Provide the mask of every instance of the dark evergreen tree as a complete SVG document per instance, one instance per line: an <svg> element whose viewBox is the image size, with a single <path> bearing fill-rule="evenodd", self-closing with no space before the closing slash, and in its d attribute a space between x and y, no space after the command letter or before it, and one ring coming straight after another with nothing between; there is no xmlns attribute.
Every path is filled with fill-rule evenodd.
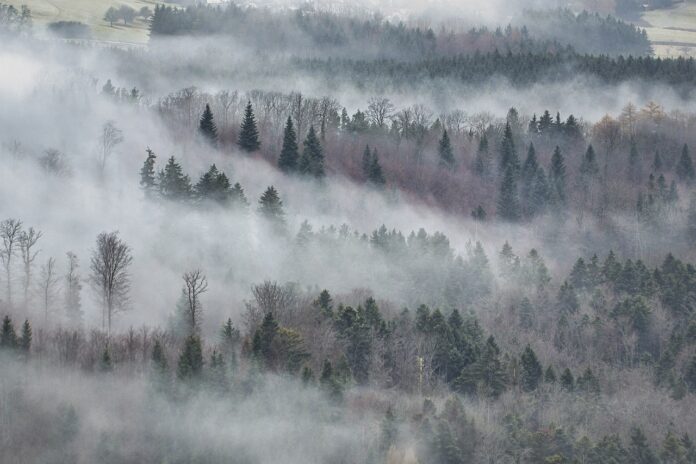
<svg viewBox="0 0 696 464"><path fill-rule="evenodd" d="M15 349L18 345L18 341L14 325L10 317L7 314L3 319L1 332L0 333L0 348L11 349Z"/></svg>
<svg viewBox="0 0 696 464"><path fill-rule="evenodd" d="M630 443L628 450L628 456L632 464L659 464L659 461L649 444L646 437L640 428L636 427L631 428Z"/></svg>
<svg viewBox="0 0 696 464"><path fill-rule="evenodd" d="M692 159L689 152L688 146L685 144L683 147L681 155L675 169L676 169L676 173L679 179L684 182L689 182L693 181L696 176L693 165Z"/></svg>
<svg viewBox="0 0 696 464"><path fill-rule="evenodd" d="M659 151L656 150L653 161L652 168L656 173L662 172L661 171L664 163L661 155Z"/></svg>
<svg viewBox="0 0 696 464"><path fill-rule="evenodd" d="M375 149L372 154L367 178L369 183L375 186L379 187L383 187L386 182L376 149Z"/></svg>
<svg viewBox="0 0 696 464"><path fill-rule="evenodd" d="M503 220L511 222L516 222L520 220L521 216L516 182L513 168L506 168L501 184L497 205L497 216Z"/></svg>
<svg viewBox="0 0 696 464"><path fill-rule="evenodd" d="M245 209L249 207L249 202L240 183L235 183L229 194L230 204L234 207L240 209Z"/></svg>
<svg viewBox="0 0 696 464"><path fill-rule="evenodd" d="M485 209L481 206L483 205L478 205L472 212L471 214L473 219L477 221L482 222L486 220L487 215Z"/></svg>
<svg viewBox="0 0 696 464"><path fill-rule="evenodd" d="M521 385L523 389L528 392L536 390L542 378L543 374L542 367L537 358L535 353L528 344L521 357L521 365L522 369L521 376Z"/></svg>
<svg viewBox="0 0 696 464"><path fill-rule="evenodd" d="M284 131L283 142L281 152L278 161L278 166L283 172L288 173L296 172L298 169L299 151L298 146L297 137L291 117L288 117Z"/></svg>
<svg viewBox="0 0 696 464"><path fill-rule="evenodd" d="M244 118L241 125L240 133L238 139L238 144L241 149L247 152L256 152L260 147L259 134L251 102L249 101L246 107Z"/></svg>
<svg viewBox="0 0 696 464"><path fill-rule="evenodd" d="M141 187L145 192L147 196L151 196L157 187L155 175L155 167L156 155L149 147L146 149L147 157L140 172L140 183Z"/></svg>
<svg viewBox="0 0 696 464"><path fill-rule="evenodd" d="M161 196L166 199L173 200L187 200L192 197L193 189L188 175L184 174L180 164L178 164L173 156L170 157L164 170L160 171L158 177L159 191Z"/></svg>
<svg viewBox="0 0 696 464"><path fill-rule="evenodd" d="M478 148L474 162L473 169L476 174L480 177L484 177L489 175L491 170L490 164L489 151L489 146L488 139L485 132L480 139Z"/></svg>
<svg viewBox="0 0 696 464"><path fill-rule="evenodd" d="M533 201L534 186L537 178L537 174L539 167L534 146L531 142L528 149L527 157L522 168L521 177L521 197L525 212L527 216L531 216L537 209L532 205Z"/></svg>
<svg viewBox="0 0 696 464"><path fill-rule="evenodd" d="M558 212L559 211L563 211L566 203L566 169L564 159L558 146L557 145L551 160L551 166L549 170L549 181L551 188L551 200Z"/></svg>
<svg viewBox="0 0 696 464"><path fill-rule="evenodd" d="M512 130L509 123L507 123L505 129L502 141L501 142L500 153L499 172L505 173L509 167L514 178L516 178L520 169L520 162L516 150Z"/></svg>
<svg viewBox="0 0 696 464"><path fill-rule="evenodd" d="M180 355L177 366L177 377L183 381L190 381L199 379L202 373L204 363L203 358L202 346L200 338L196 335L191 335L186 338L183 349Z"/></svg>
<svg viewBox="0 0 696 464"><path fill-rule="evenodd" d="M447 130L444 130L438 146L439 162L440 166L450 169L454 168L455 161L450 139Z"/></svg>
<svg viewBox="0 0 696 464"><path fill-rule="evenodd" d="M272 186L269 186L259 200L259 206L258 211L260 215L272 225L276 232L281 232L285 231L285 214L283 208L283 204L276 189Z"/></svg>
<svg viewBox="0 0 696 464"><path fill-rule="evenodd" d="M641 177L642 177L640 157L638 152L637 145L634 138L631 138L630 142L630 146L628 162L628 168L629 180L636 182L640 182Z"/></svg>
<svg viewBox="0 0 696 464"><path fill-rule="evenodd" d="M304 147L302 155L299 161L299 171L303 174L312 176L316 178L321 178L325 176L324 165L324 157L322 148L313 126L311 126L307 136L303 143Z"/></svg>
<svg viewBox="0 0 696 464"><path fill-rule="evenodd" d="M572 392L575 387L575 381L573 376L569 368L566 368L563 372L560 378L560 383L562 388L568 392Z"/></svg>
<svg viewBox="0 0 696 464"><path fill-rule="evenodd" d="M103 350L98 367L100 372L111 372L113 369L113 363L108 345Z"/></svg>
<svg viewBox="0 0 696 464"><path fill-rule="evenodd" d="M544 376L544 381L547 383L551 384L555 384L557 380L556 372L555 371L552 365L549 365L546 370Z"/></svg>
<svg viewBox="0 0 696 464"><path fill-rule="evenodd" d="M33 335L32 328L28 320L26 320L22 326L22 334L18 344L20 349L25 353L29 353L31 349Z"/></svg>
<svg viewBox="0 0 696 464"><path fill-rule="evenodd" d="M580 306L577 295L575 289L571 283L564 281L560 288L558 295L558 302L561 312L573 314L577 312Z"/></svg>
<svg viewBox="0 0 696 464"><path fill-rule="evenodd" d="M204 111L200 119L199 124L199 132L204 139L209 143L213 145L217 144L218 137L217 130L214 120L213 114L208 103L207 102Z"/></svg>

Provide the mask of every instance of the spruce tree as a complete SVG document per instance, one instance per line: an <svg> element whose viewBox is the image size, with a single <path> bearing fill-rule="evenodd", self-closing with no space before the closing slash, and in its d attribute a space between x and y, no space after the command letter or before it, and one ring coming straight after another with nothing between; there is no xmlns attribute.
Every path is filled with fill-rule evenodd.
<svg viewBox="0 0 696 464"><path fill-rule="evenodd" d="M514 137L509 123L506 123L506 125L500 149L499 171L505 174L509 167L515 178L520 171L520 162L515 148Z"/></svg>
<svg viewBox="0 0 696 464"><path fill-rule="evenodd" d="M299 150L298 148L297 137L291 117L289 116L287 120L284 132L283 142L281 152L278 161L278 167L286 174L298 171Z"/></svg>
<svg viewBox="0 0 696 464"><path fill-rule="evenodd" d="M0 348L11 349L15 349L18 345L18 341L14 325L10 317L7 314L3 319L2 323L2 327L0 333Z"/></svg>
<svg viewBox="0 0 696 464"><path fill-rule="evenodd" d="M551 188L551 198L554 205L558 211L562 211L566 203L566 169L564 159L558 146L557 145L551 160L551 166L549 170L549 181Z"/></svg>
<svg viewBox="0 0 696 464"><path fill-rule="evenodd" d="M497 215L503 220L511 222L519 221L521 216L520 211L520 207L517 190L517 186L514 172L512 167L508 167L505 172L501 185L497 205Z"/></svg>
<svg viewBox="0 0 696 464"><path fill-rule="evenodd" d="M146 149L147 157L140 172L140 183L141 187L145 192L147 196L151 196L155 190L157 186L155 175L155 169L156 155L149 147Z"/></svg>
<svg viewBox="0 0 696 464"><path fill-rule="evenodd" d="M640 159L636 143L634 138L631 138L630 142L630 146L628 162L629 170L629 180L635 182L639 182L641 178L641 166Z"/></svg>
<svg viewBox="0 0 696 464"><path fill-rule="evenodd" d="M447 130L444 130L438 146L439 162L440 166L450 169L454 168L455 161L453 151L450 140Z"/></svg>
<svg viewBox="0 0 696 464"><path fill-rule="evenodd" d="M546 370L544 376L544 381L547 383L551 384L555 384L557 380L556 372L555 371L552 365L549 365Z"/></svg>
<svg viewBox="0 0 696 464"><path fill-rule="evenodd" d="M480 177L486 176L490 174L490 167L489 152L488 139L485 133L484 133L480 140L473 167L475 173Z"/></svg>
<svg viewBox="0 0 696 464"><path fill-rule="evenodd" d="M528 205L530 215L532 216L542 214L545 212L550 201L550 188L543 168L539 167L536 174L530 201Z"/></svg>
<svg viewBox="0 0 696 464"><path fill-rule="evenodd" d="M646 437L640 428L636 427L631 428L630 443L628 450L628 456L632 464L659 464L659 461L653 451L648 442Z"/></svg>
<svg viewBox="0 0 696 464"><path fill-rule="evenodd" d="M535 209L531 204L533 197L534 186L536 179L539 167L536 156L534 145L530 143L526 159L522 168L521 177L522 186L521 187L521 196L525 211L529 217L531 216Z"/></svg>
<svg viewBox="0 0 696 464"><path fill-rule="evenodd" d="M569 368L566 368L563 372L560 378L560 383L562 388L568 392L572 392L575 387L575 383L574 378Z"/></svg>
<svg viewBox="0 0 696 464"><path fill-rule="evenodd" d="M521 364L522 368L521 377L521 384L523 389L528 392L536 390L542 378L543 374L542 367L537 358L535 353L528 344L521 357Z"/></svg>
<svg viewBox="0 0 696 464"><path fill-rule="evenodd" d="M246 196L243 188L240 183L235 183L230 192L229 196L230 200L230 204L235 208L244 210L248 208L250 204Z"/></svg>
<svg viewBox="0 0 696 464"><path fill-rule="evenodd" d="M313 126L310 126L307 137L303 143L304 146L302 155L299 162L299 169L300 173L318 178L322 178L325 174L324 169L324 157L321 145Z"/></svg>
<svg viewBox="0 0 696 464"><path fill-rule="evenodd" d="M277 191L273 186L269 186L259 200L259 206L258 210L259 214L273 226L276 232L281 232L285 230L285 215L282 202Z"/></svg>
<svg viewBox="0 0 696 464"><path fill-rule="evenodd" d="M379 187L383 187L386 183L382 168L379 162L379 158L376 149L372 153L369 169L368 176L368 182L375 186Z"/></svg>
<svg viewBox="0 0 696 464"><path fill-rule="evenodd" d="M366 180L370 180L369 179L370 170L372 162L372 153L369 145L366 145L362 157L362 169L363 175Z"/></svg>
<svg viewBox="0 0 696 464"><path fill-rule="evenodd" d="M31 349L33 335L32 328L28 320L26 320L22 326L22 334L18 344L20 349L25 353L29 353Z"/></svg>
<svg viewBox="0 0 696 464"><path fill-rule="evenodd" d="M247 152L256 152L260 147L259 134L251 102L249 101L246 107L244 118L241 125L241 128L238 140L238 144L241 149Z"/></svg>
<svg viewBox="0 0 696 464"><path fill-rule="evenodd" d="M217 130L214 120L213 114L210 108L209 104L206 103L204 111L200 119L199 126L199 132L204 139L209 143L213 145L217 144L218 137Z"/></svg>
<svg viewBox="0 0 696 464"><path fill-rule="evenodd" d="M203 368L203 357L201 339L196 335L191 335L185 339L184 347L180 355L177 366L177 377L181 380L194 380L199 379Z"/></svg>
<svg viewBox="0 0 696 464"><path fill-rule="evenodd" d="M180 164L176 162L175 158L172 155L169 159L164 169L159 173L158 177L159 191L161 196L166 199L173 200L187 200L192 197L193 189L188 175L184 174Z"/></svg>
<svg viewBox="0 0 696 464"><path fill-rule="evenodd" d="M99 364L99 371L104 372L111 372L113 369L113 363L109 349L108 344L102 353Z"/></svg>
<svg viewBox="0 0 696 464"><path fill-rule="evenodd" d="M693 181L696 176L693 165L692 159L689 152L688 146L686 144L683 146L682 153L676 167L676 173L679 179L684 182L689 182Z"/></svg>

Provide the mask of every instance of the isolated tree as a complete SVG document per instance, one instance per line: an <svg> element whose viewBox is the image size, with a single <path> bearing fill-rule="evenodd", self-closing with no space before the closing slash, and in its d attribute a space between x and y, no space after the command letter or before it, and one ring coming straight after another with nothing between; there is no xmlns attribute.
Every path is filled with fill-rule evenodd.
<svg viewBox="0 0 696 464"><path fill-rule="evenodd" d="M693 163L689 151L688 146L685 144L683 147L681 155L675 169L677 175L680 180L684 182L689 182L693 181L696 176L694 169Z"/></svg>
<svg viewBox="0 0 696 464"><path fill-rule="evenodd" d="M159 172L158 177L159 191L161 196L166 199L173 200L189 200L192 196L193 190L189 176L184 174L180 164L176 162L175 158L172 155L169 159L164 169Z"/></svg>
<svg viewBox="0 0 696 464"><path fill-rule="evenodd" d="M318 179L324 177L325 173L324 168L324 156L320 141L317 137L313 126L310 126L310 128L306 138L303 143L304 147L302 155L299 161L299 169L300 173L313 176Z"/></svg>
<svg viewBox="0 0 696 464"><path fill-rule="evenodd" d="M529 345L527 345L521 357L521 365L522 369L521 374L521 384L523 389L528 392L536 390L542 378L543 372L542 367L538 360L536 355Z"/></svg>
<svg viewBox="0 0 696 464"><path fill-rule="evenodd" d="M441 166L451 169L454 167L455 161L453 151L450 140L447 130L444 130L441 138L438 145L439 162Z"/></svg>
<svg viewBox="0 0 696 464"><path fill-rule="evenodd" d="M56 269L55 258L50 257L42 268L41 271L40 286L44 315L44 322L46 327L48 327L48 320L49 312L51 311L53 302L57 295L57 285L59 281Z"/></svg>
<svg viewBox="0 0 696 464"><path fill-rule="evenodd" d="M103 19L108 22L109 22L111 27L113 27L113 24L119 20L120 18L118 10L112 6L108 8L106 12Z"/></svg>
<svg viewBox="0 0 696 464"><path fill-rule="evenodd" d="M11 319L8 315L5 315L2 322L2 326L0 329L0 349L13 349L17 347L18 341L14 325Z"/></svg>
<svg viewBox="0 0 696 464"><path fill-rule="evenodd" d="M247 152L252 152L257 151L260 147L259 134L251 102L249 101L246 107L244 118L241 125L241 129L238 140L238 144L241 149Z"/></svg>
<svg viewBox="0 0 696 464"><path fill-rule="evenodd" d="M21 221L14 219L7 219L0 222L0 235L3 247L0 251L0 258L5 269L6 287L6 292L7 304L9 308L13 308L12 291L12 265L13 259L17 252L17 249L20 245L22 234L22 225Z"/></svg>
<svg viewBox="0 0 696 464"><path fill-rule="evenodd" d="M146 149L147 157L144 162L140 172L140 185L148 197L152 196L157 186L155 174L155 169L156 155L149 147Z"/></svg>
<svg viewBox="0 0 696 464"><path fill-rule="evenodd" d="M119 238L118 232L104 232L98 235L95 248L92 253L90 269L91 271L90 282L102 301L102 328L107 328L111 334L112 320L115 313L125 309L128 302L130 283L129 267L133 260L129 246Z"/></svg>
<svg viewBox="0 0 696 464"><path fill-rule="evenodd" d="M186 304L185 308L187 320L189 325L190 333L197 333L200 327L202 315L202 304L200 300L200 296L207 291L208 287L207 279L200 269L192 270L183 274L184 285L182 289L182 295Z"/></svg>
<svg viewBox="0 0 696 464"><path fill-rule="evenodd" d="M78 272L79 264L78 258L76 254L72 252L67 252L66 254L68 261L68 268L64 278L65 279L64 296L64 309L66 317L73 327L81 326L83 315L81 304L81 296L82 284L81 277Z"/></svg>
<svg viewBox="0 0 696 464"><path fill-rule="evenodd" d="M33 264L40 250L35 250L38 241L42 236L42 232L30 227L29 229L20 233L19 240L19 244L24 272L23 284L24 296L23 306L26 311L29 303L29 292L32 286L32 272Z"/></svg>
<svg viewBox="0 0 696 464"><path fill-rule="evenodd" d="M216 145L218 138L217 129L214 120L213 114L208 103L207 102L204 111L200 119L199 124L199 132L206 141L212 145Z"/></svg>
<svg viewBox="0 0 696 464"><path fill-rule="evenodd" d="M284 132L283 142L281 152L278 161L278 166L285 174L298 171L299 150L298 148L297 137L291 117L288 116Z"/></svg>
<svg viewBox="0 0 696 464"><path fill-rule="evenodd" d="M107 161L113 152L116 146L123 142L124 138L123 137L122 131L115 126L114 122L108 121L102 126L102 130L99 139L100 161L100 166L102 174L104 173Z"/></svg>
<svg viewBox="0 0 696 464"><path fill-rule="evenodd" d="M505 171L501 184L497 205L497 213L498 217L505 221L512 222L519 221L521 215L515 176L513 167L508 167Z"/></svg>
<svg viewBox="0 0 696 464"><path fill-rule="evenodd" d="M273 186L269 186L259 200L259 206L258 211L261 217L267 221L272 225L276 232L281 232L285 230L285 215L282 202L277 191Z"/></svg>

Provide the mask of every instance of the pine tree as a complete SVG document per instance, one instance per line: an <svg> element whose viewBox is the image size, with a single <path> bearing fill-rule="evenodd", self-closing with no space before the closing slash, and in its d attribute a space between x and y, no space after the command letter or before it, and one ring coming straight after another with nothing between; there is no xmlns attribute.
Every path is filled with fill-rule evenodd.
<svg viewBox="0 0 696 464"><path fill-rule="evenodd" d="M635 182L639 182L642 176L641 169L640 157L638 152L637 145L634 138L631 138L630 143L629 157L628 161L629 169L629 180Z"/></svg>
<svg viewBox="0 0 696 464"><path fill-rule="evenodd" d="M99 364L99 371L104 372L111 372L113 369L113 364L111 356L108 345L107 345L102 353Z"/></svg>
<svg viewBox="0 0 696 464"><path fill-rule="evenodd" d="M0 349L15 349L18 345L18 341L15 329L12 320L7 314L3 319L2 324L2 328L0 334Z"/></svg>
<svg viewBox="0 0 696 464"><path fill-rule="evenodd" d="M202 372L204 362L203 361L202 346L200 338L196 335L191 335L185 339L184 348L180 355L177 366L177 377L181 380L194 380L199 379Z"/></svg>
<svg viewBox="0 0 696 464"><path fill-rule="evenodd" d="M299 151L297 137L291 117L289 116L287 120L284 132L283 142L281 152L278 161L278 167L286 174L298 171Z"/></svg>
<svg viewBox="0 0 696 464"><path fill-rule="evenodd" d="M636 427L631 428L630 443L628 450L628 456L632 464L659 464L657 457L654 453L649 444L646 437L640 428Z"/></svg>
<svg viewBox="0 0 696 464"><path fill-rule="evenodd" d="M472 212L471 214L473 219L476 221L482 222L486 220L487 213L486 212L482 205L478 205Z"/></svg>
<svg viewBox="0 0 696 464"><path fill-rule="evenodd" d="M229 194L230 204L235 208L244 210L248 208L250 204L248 200L240 183L235 183Z"/></svg>
<svg viewBox="0 0 696 464"><path fill-rule="evenodd" d="M369 179L370 169L372 162L372 153L369 145L366 145L363 152L362 161L362 169L364 178L367 180Z"/></svg>
<svg viewBox="0 0 696 464"><path fill-rule="evenodd" d="M497 205L498 206L497 215L503 220L511 222L519 221L521 216L517 190L517 186L513 169L510 167L506 169L501 185Z"/></svg>
<svg viewBox="0 0 696 464"><path fill-rule="evenodd" d="M536 390L543 375L542 367L537 358L535 353L528 344L521 357L521 364L522 368L521 379L521 384L523 389L528 392Z"/></svg>
<svg viewBox="0 0 696 464"><path fill-rule="evenodd" d="M520 169L520 162L515 147L513 134L509 123L506 123L506 125L501 145L500 159L499 166L500 172L506 173L509 167L514 177L516 177Z"/></svg>
<svg viewBox="0 0 696 464"><path fill-rule="evenodd" d="M205 109L200 119L199 126L199 132L206 141L212 145L216 145L218 138L217 129L214 120L213 114L210 108L209 104L206 103Z"/></svg>
<svg viewBox="0 0 696 464"><path fill-rule="evenodd" d="M551 160L551 166L549 170L549 182L551 186L551 199L558 211L562 211L566 203L566 169L564 159L558 146L557 145Z"/></svg>
<svg viewBox="0 0 696 464"><path fill-rule="evenodd" d="M238 144L241 149L247 152L254 152L260 149L259 133L250 100L246 106L244 118L241 125L241 128L238 140Z"/></svg>
<svg viewBox="0 0 696 464"><path fill-rule="evenodd" d="M594 374L590 368L588 367L578 379L576 383L578 390L595 395L599 395L600 389L599 381Z"/></svg>
<svg viewBox="0 0 696 464"><path fill-rule="evenodd" d="M159 191L161 196L166 199L173 200L187 200L192 197L193 189L188 175L184 174L180 164L178 164L173 156L169 158L166 167L158 174Z"/></svg>
<svg viewBox="0 0 696 464"><path fill-rule="evenodd" d="M546 370L544 376L544 381L547 383L551 384L555 384L557 380L556 373L552 365L549 365Z"/></svg>
<svg viewBox="0 0 696 464"><path fill-rule="evenodd" d="M145 192L146 196L151 196L154 192L157 186L155 175L155 167L156 155L149 147L146 149L147 157L140 172L140 183L141 187Z"/></svg>
<svg viewBox="0 0 696 464"><path fill-rule="evenodd" d="M578 299L575 289L571 284L566 281L564 281L559 290L558 297L558 302L561 312L575 314L578 310L580 305Z"/></svg>
<svg viewBox="0 0 696 464"><path fill-rule="evenodd" d="M368 182L375 186L379 187L383 187L386 182L376 149L372 153L367 179L368 177Z"/></svg>
<svg viewBox="0 0 696 464"><path fill-rule="evenodd" d="M569 368L566 368L563 372L560 378L560 383L562 388L568 392L572 392L575 387L575 383L574 378Z"/></svg>
<svg viewBox="0 0 696 464"><path fill-rule="evenodd" d="M277 232L281 232L285 230L285 215L282 202L277 191L273 186L269 186L259 200L259 206L258 211L260 215L272 225Z"/></svg>
<svg viewBox="0 0 696 464"><path fill-rule="evenodd" d="M688 146L685 144L683 147L681 156L677 164L676 169L676 173L679 179L684 182L689 182L693 181L696 176L693 165L692 159L689 152Z"/></svg>
<svg viewBox="0 0 696 464"><path fill-rule="evenodd" d="M19 348L25 353L29 353L31 349L33 335L32 328L28 320L26 320L22 326L22 334L18 344Z"/></svg>
<svg viewBox="0 0 696 464"><path fill-rule="evenodd" d="M539 215L545 212L550 201L550 188L543 168L539 167L536 174L530 201L528 205L530 217L531 216Z"/></svg>
<svg viewBox="0 0 696 464"><path fill-rule="evenodd" d="M316 178L321 178L325 176L324 165L324 157L320 141L317 137L313 126L310 126L308 134L303 144L304 146L303 152L299 162L299 171L303 174L310 175Z"/></svg>
<svg viewBox="0 0 696 464"><path fill-rule="evenodd" d="M539 167L536 156L534 145L530 143L526 159L522 168L521 177L522 186L521 187L521 196L525 211L527 216L531 216L535 209L531 204L532 203L534 187Z"/></svg>
<svg viewBox="0 0 696 464"><path fill-rule="evenodd" d="M451 144L450 139L448 135L447 130L444 130L438 146L439 160L440 166L450 169L454 168L455 161L453 151Z"/></svg>
<svg viewBox="0 0 696 464"><path fill-rule="evenodd" d="M489 176L490 172L489 147L487 135L484 133L479 142L479 144L473 167L474 171L479 177Z"/></svg>

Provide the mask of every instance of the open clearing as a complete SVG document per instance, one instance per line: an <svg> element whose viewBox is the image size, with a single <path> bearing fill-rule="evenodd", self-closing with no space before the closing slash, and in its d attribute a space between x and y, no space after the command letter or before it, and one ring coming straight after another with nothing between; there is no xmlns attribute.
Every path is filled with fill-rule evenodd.
<svg viewBox="0 0 696 464"><path fill-rule="evenodd" d="M6 2L17 7L23 4L30 8L35 26L38 35L44 34L46 25L56 21L78 21L90 26L92 38L96 40L140 44L146 43L148 39L148 23L142 18L137 18L133 23L126 25L121 22L111 27L103 18L105 11L111 6L117 7L121 5L129 5L137 11L144 6L150 7L151 11L158 2L149 0L6 0Z"/></svg>

